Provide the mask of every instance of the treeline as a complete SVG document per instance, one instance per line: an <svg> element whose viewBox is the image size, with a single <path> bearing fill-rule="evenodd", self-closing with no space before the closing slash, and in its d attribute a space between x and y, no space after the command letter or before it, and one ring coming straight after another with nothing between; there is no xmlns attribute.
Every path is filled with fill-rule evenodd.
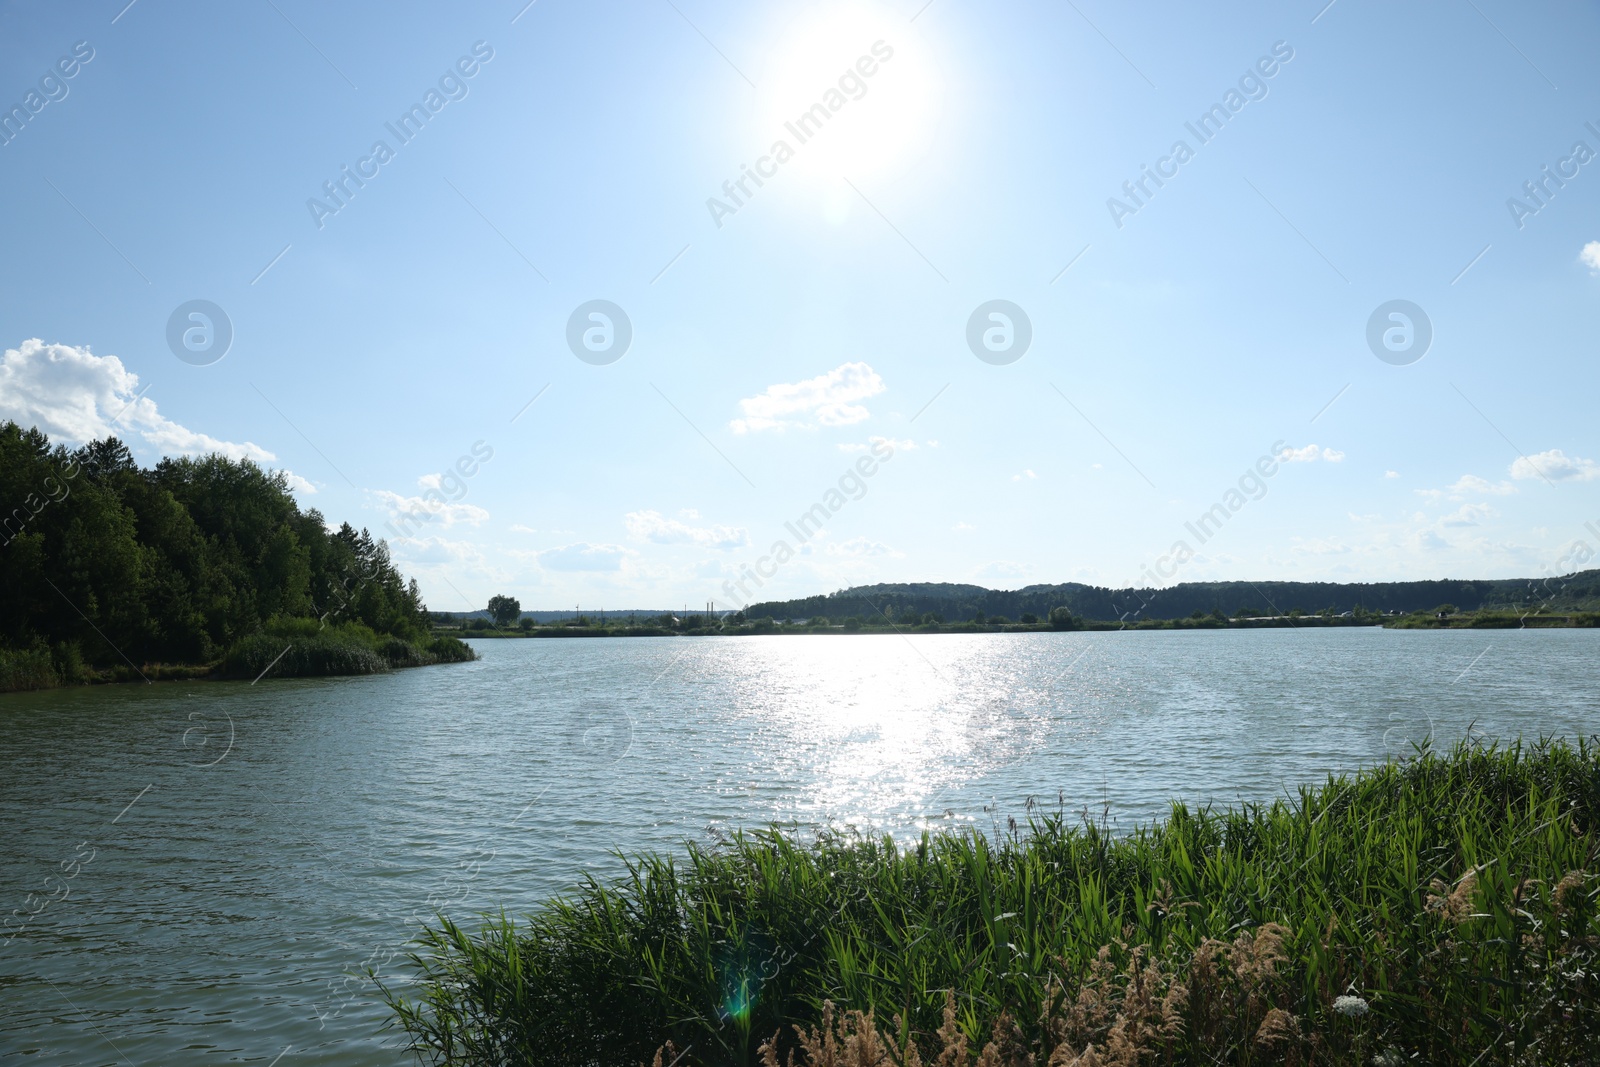
<svg viewBox="0 0 1600 1067"><path fill-rule="evenodd" d="M1065 607L1075 616L1094 620L1135 622L1150 619L1180 619L1214 614L1231 617L1357 612L1377 614L1428 611L1448 602L1463 611L1494 610L1591 610L1600 605L1600 569L1552 579L1450 580L1378 583L1258 582L1187 582L1162 589L1112 589L1075 583L1030 586L1009 591L952 583L914 583L865 586L801 599L753 604L745 609L747 616L800 619L815 616L901 619L933 615L948 622L998 616L1017 619L1029 614L1044 619L1055 607Z"/></svg>
<svg viewBox="0 0 1600 1067"><path fill-rule="evenodd" d="M346 523L331 532L318 510L300 511L283 474L217 455L163 460L145 470L115 437L71 449L51 445L45 433L6 421L0 431L0 594L0 690L126 677L173 676L160 665L217 668L231 662L240 674L256 664L260 648L300 647L278 670L296 673L343 673L472 656L459 641L432 638L419 590L392 566L385 543Z"/></svg>

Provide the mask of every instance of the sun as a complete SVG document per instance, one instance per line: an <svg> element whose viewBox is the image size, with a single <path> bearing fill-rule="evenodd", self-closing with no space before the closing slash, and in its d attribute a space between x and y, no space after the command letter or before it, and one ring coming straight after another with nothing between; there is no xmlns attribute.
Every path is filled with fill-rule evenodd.
<svg viewBox="0 0 1600 1067"><path fill-rule="evenodd" d="M760 76L762 124L772 137L793 151L785 170L803 171L835 183L841 176L859 184L896 176L925 151L936 122L940 88L926 44L908 20L870 3L824 2L797 18L784 32Z"/></svg>

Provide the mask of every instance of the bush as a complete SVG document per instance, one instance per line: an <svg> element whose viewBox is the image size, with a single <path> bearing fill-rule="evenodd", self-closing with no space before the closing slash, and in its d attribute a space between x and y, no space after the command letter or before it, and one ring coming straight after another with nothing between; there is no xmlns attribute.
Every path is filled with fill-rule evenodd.
<svg viewBox="0 0 1600 1067"><path fill-rule="evenodd" d="M1023 613L1020 617L1019 621L1025 625L1036 625L1039 621L1038 616L1033 613Z"/></svg>
<svg viewBox="0 0 1600 1067"><path fill-rule="evenodd" d="M287 639L267 634L257 634L237 642L225 658L222 671L226 677L256 679L270 667L273 677L302 677L371 674L387 670L389 666L376 650L350 637L329 631L310 638Z"/></svg>
<svg viewBox="0 0 1600 1067"><path fill-rule="evenodd" d="M56 671L51 653L42 647L23 650L12 650L0 649L0 692L10 692L54 688L62 683Z"/></svg>
<svg viewBox="0 0 1600 1067"><path fill-rule="evenodd" d="M1069 608L1061 605L1050 610L1048 618L1049 624L1055 630L1068 630L1076 628L1078 621L1073 615Z"/></svg>
<svg viewBox="0 0 1600 1067"><path fill-rule="evenodd" d="M399 668L420 666L433 661L431 657L411 643L396 637L390 637L381 641L377 647L377 653L390 668Z"/></svg>
<svg viewBox="0 0 1600 1067"><path fill-rule="evenodd" d="M459 639L451 636L439 636L431 640L427 650L435 663L449 663L471 661L479 658L477 653L468 645Z"/></svg>
<svg viewBox="0 0 1600 1067"><path fill-rule="evenodd" d="M65 641L52 644L50 657L54 671L62 684L73 685L86 683L92 679L93 673L84 663L80 647L73 641Z"/></svg>

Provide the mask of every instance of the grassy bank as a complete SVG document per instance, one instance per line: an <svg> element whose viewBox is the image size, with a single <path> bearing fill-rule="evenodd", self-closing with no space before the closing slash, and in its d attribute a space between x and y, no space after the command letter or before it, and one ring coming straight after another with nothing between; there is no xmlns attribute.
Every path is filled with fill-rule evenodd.
<svg viewBox="0 0 1600 1067"><path fill-rule="evenodd" d="M232 648L218 671L225 678L255 678L270 668L269 677L303 677L372 674L394 669L476 659L470 647L454 637L440 635L418 636L410 640L396 636L379 634L362 624L349 622L324 626L314 619L273 620L262 633L244 639Z"/></svg>
<svg viewBox="0 0 1600 1067"><path fill-rule="evenodd" d="M769 619L745 620L693 616L676 620L659 620L647 625L589 620L500 627L486 623L481 627L434 627L433 633L479 639L666 636L749 636L779 634L881 634L1024 633L1063 631L1175 630L1208 629L1319 628L1381 625L1382 616L1345 617L1310 615L1226 619L1216 616L1176 619L1150 619L1119 621L1077 619L1061 624L997 619L954 621L879 618L784 622Z"/></svg>
<svg viewBox="0 0 1600 1067"><path fill-rule="evenodd" d="M1600 625L1600 613L1584 612L1562 613L1502 611L1479 611L1467 613L1417 613L1401 617L1387 624L1393 628L1406 629L1510 629L1533 628L1592 628Z"/></svg>
<svg viewBox="0 0 1600 1067"><path fill-rule="evenodd" d="M446 921L425 935L413 959L415 982L387 990L398 1023L424 1061L446 1064L631 1064L648 1062L690 1064L826 1064L1137 1065L1174 1063L1561 1064L1588 1062L1600 1044L1600 950L1596 833L1600 810L1600 750L1544 742L1530 748L1460 747L1336 779L1269 806L1199 811L1175 805L1165 821L1118 838L1088 819L1039 811L995 840L974 834L929 835L913 846L831 835L808 843L777 832L743 834L723 847L632 859L620 881L588 883L519 923L500 917L471 932Z"/></svg>
<svg viewBox="0 0 1600 1067"><path fill-rule="evenodd" d="M192 664L145 663L137 668L128 663L95 667L87 663L73 641L21 650L0 649L0 693L117 682L232 679L255 679L270 667L267 677L306 677L371 674L394 669L473 660L476 656L469 646L452 636L417 633L411 639L377 633L362 624L350 622L324 626L315 619L271 620L263 631L237 641L220 662Z"/></svg>

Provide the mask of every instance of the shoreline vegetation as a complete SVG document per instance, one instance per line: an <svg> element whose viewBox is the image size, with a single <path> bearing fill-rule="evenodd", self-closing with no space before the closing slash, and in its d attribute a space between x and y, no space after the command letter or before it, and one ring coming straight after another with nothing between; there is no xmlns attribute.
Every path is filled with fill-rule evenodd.
<svg viewBox="0 0 1600 1067"><path fill-rule="evenodd" d="M936 617L884 619L814 617L809 619L746 618L742 613L608 618L578 614L569 619L540 621L526 618L504 626L485 617L434 623L433 634L474 639L700 636L742 636L780 634L1030 633L1034 632L1152 630L1378 627L1397 629L1464 629L1589 628L1600 626L1600 612L1434 611L1397 615L1378 615L1357 611L1341 616L1330 614L1230 617L1215 613L1179 619L1096 620L1053 614L1044 621L989 618L949 621Z"/></svg>
<svg viewBox="0 0 1600 1067"><path fill-rule="evenodd" d="M1029 806L1026 825L927 833L910 842L828 831L811 838L775 827L625 860L625 871L608 882L591 877L522 919L484 915L472 930L443 916L419 935L402 978L379 985L397 1026L422 1062L457 1067L517 1064L787 1065L791 1067L1139 1067L1154 1064L1549 1065L1588 1062L1600 1044L1600 739L1497 746L1474 741L1335 777L1268 804L1193 808L1175 802L1166 818L1118 836L1106 816Z"/></svg>
<svg viewBox="0 0 1600 1067"><path fill-rule="evenodd" d="M284 473L218 455L162 460L152 468L140 468L123 442L109 437L74 450L53 446L43 432L0 422L0 500L21 502L0 519L0 693L93 683L362 674L476 658L476 653L452 635L434 634L417 586L393 567L385 543L346 523L334 529L316 509L301 512Z"/></svg>

